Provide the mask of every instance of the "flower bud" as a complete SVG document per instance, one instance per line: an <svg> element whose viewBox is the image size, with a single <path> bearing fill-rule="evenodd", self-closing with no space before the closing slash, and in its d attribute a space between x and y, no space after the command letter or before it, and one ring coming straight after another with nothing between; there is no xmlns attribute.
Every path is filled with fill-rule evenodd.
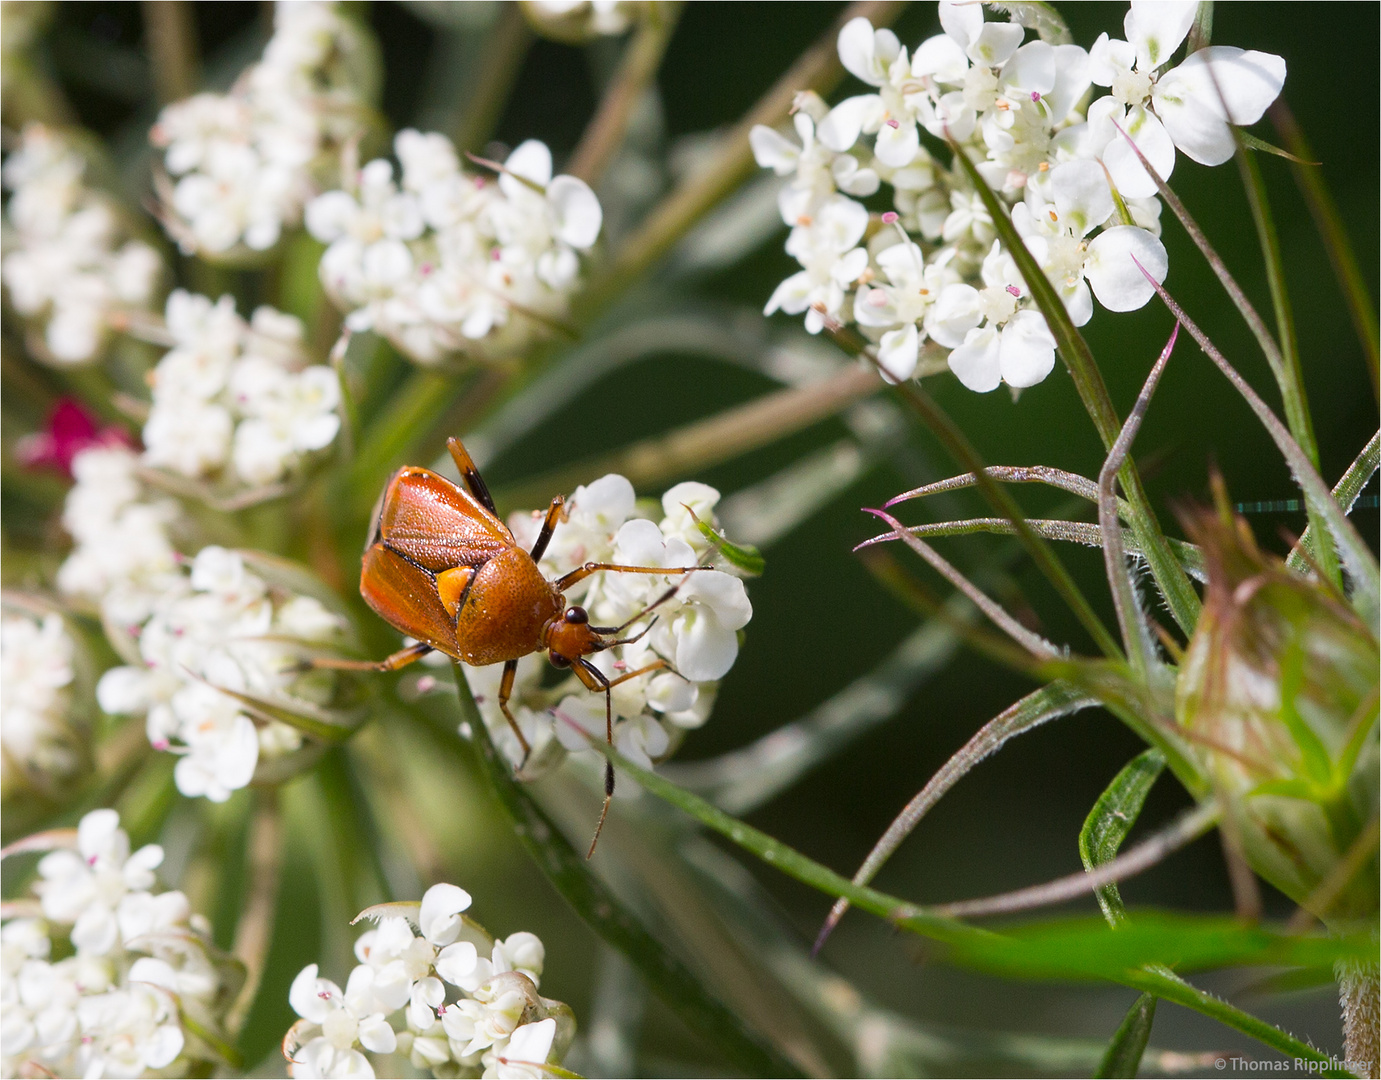
<svg viewBox="0 0 1381 1080"><path fill-rule="evenodd" d="M1208 574L1207 599L1177 680L1176 713L1199 753L1227 811L1236 818L1246 857L1255 871L1301 905L1315 895L1328 922L1376 916L1378 901L1375 855L1368 866L1344 867L1342 863L1377 810L1377 728L1378 645L1375 636L1335 590L1326 584L1290 572L1282 561L1258 548L1244 520L1231 515L1220 488L1217 513L1203 511L1186 519L1187 532L1202 546Z"/></svg>

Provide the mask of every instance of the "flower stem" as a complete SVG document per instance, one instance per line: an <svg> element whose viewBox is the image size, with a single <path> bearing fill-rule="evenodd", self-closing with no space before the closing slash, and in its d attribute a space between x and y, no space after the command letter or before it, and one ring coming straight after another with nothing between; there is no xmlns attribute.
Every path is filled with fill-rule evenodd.
<svg viewBox="0 0 1381 1080"><path fill-rule="evenodd" d="M642 19L635 35L625 48L618 71L606 92L595 115L590 121L565 171L595 185L623 143L633 111L643 94L655 77L678 20L681 6L678 2L660 5L657 18Z"/></svg>
<svg viewBox="0 0 1381 1080"><path fill-rule="evenodd" d="M147 43L158 101L165 105L192 95L196 91L200 78L195 22L192 5L181 0L146 0L142 5Z"/></svg>
<svg viewBox="0 0 1381 1080"><path fill-rule="evenodd" d="M467 89L468 106L452 135L458 149L478 151L492 135L523 66L523 60L534 38L518 3L501 4L502 10L486 44L483 65Z"/></svg>
<svg viewBox="0 0 1381 1080"><path fill-rule="evenodd" d="M1279 349L1278 361L1270 366L1281 393L1286 421L1294 438L1314 466L1319 466L1319 453L1300 366L1297 335L1285 280L1284 267L1278 237L1259 166L1254 155L1244 148L1239 148L1237 156L1264 260L1273 307L1275 311ZM1337 587L1342 587L1336 552L1330 542L1315 544L1315 552L1321 573ZM1317 536L1326 536L1319 509L1307 502L1308 519Z"/></svg>
<svg viewBox="0 0 1381 1080"><path fill-rule="evenodd" d="M711 208L749 177L756 168L748 137L755 125L773 125L785 119L797 94L808 89L827 95L843 77L836 44L839 31L851 18L867 17L876 28L890 24L906 5L892 0L859 0L847 7L827 32L820 37L724 137L713 160L690 176L651 212L638 230L626 240L603 275L590 283L581 300L581 309L587 316L603 309L611 298L620 294L664 255Z"/></svg>

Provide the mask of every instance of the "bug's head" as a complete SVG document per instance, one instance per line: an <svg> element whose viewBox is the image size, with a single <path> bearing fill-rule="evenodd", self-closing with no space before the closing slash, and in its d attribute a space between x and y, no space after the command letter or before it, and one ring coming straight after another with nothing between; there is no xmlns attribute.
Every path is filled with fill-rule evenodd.
<svg viewBox="0 0 1381 1080"><path fill-rule="evenodd" d="M581 657L600 651L607 647L604 637L589 625L588 613L581 606L571 606L549 624L546 641L551 663L560 668L568 667Z"/></svg>

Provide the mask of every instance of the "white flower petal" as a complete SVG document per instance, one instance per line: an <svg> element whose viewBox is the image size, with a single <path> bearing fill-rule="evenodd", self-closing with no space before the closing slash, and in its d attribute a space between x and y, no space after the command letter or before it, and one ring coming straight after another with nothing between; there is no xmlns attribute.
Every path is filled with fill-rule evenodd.
<svg viewBox="0 0 1381 1080"><path fill-rule="evenodd" d="M1057 211L1062 224L1072 229L1076 237L1082 238L1092 229L1107 220L1114 210L1112 194L1102 167L1096 161L1076 160L1061 163L1051 170L1050 183Z"/></svg>
<svg viewBox="0 0 1381 1080"><path fill-rule="evenodd" d="M1197 0L1133 0L1123 25L1128 39L1136 49L1139 71L1150 72L1164 64L1185 39L1193 25L1198 6Z"/></svg>
<svg viewBox="0 0 1381 1080"><path fill-rule="evenodd" d="M431 887L424 893L419 914L419 926L423 936L434 945L447 945L454 941L459 934L462 924L460 914L470 907L472 899L469 893L454 885L439 883Z"/></svg>
<svg viewBox="0 0 1381 1080"><path fill-rule="evenodd" d="M757 163L760 167L772 169L779 176L786 176L795 171L800 160L801 148L773 128L762 125L755 125L750 132L750 145Z"/></svg>
<svg viewBox="0 0 1381 1080"><path fill-rule="evenodd" d="M1145 230L1132 226L1116 226L1105 230L1090 243L1084 267L1084 272L1100 304L1111 311L1127 311L1139 309L1153 297L1154 289L1138 267L1137 262L1158 282L1163 282L1168 272L1168 260L1166 251L1160 240Z"/></svg>
<svg viewBox="0 0 1381 1080"><path fill-rule="evenodd" d="M552 180L547 189L547 198L556 220L555 233L559 238L577 249L586 250L594 244L602 226L602 208L592 189L582 180L571 176L561 175Z"/></svg>
<svg viewBox="0 0 1381 1080"><path fill-rule="evenodd" d="M846 152L855 145L869 116L885 110L880 97L874 93L847 98L831 109L818 126L817 136L821 144L827 148L838 153Z"/></svg>
<svg viewBox="0 0 1381 1080"><path fill-rule="evenodd" d="M990 327L971 330L965 338L963 344L953 350L948 357L948 366L964 386L973 391L985 393L996 389L1001 384L1002 372L999 356L999 337L997 331Z"/></svg>
<svg viewBox="0 0 1381 1080"><path fill-rule="evenodd" d="M1053 369L1055 361L1055 341L1042 315L1033 311L1020 311L1009 320L1001 333L1000 362L1003 380L1013 387L1021 388L1033 386L1045 379Z"/></svg>
<svg viewBox="0 0 1381 1080"><path fill-rule="evenodd" d="M382 1014L374 1014L361 1020L358 1033L359 1042L365 1049L375 1053L389 1054L394 1052L397 1047L397 1038L394 1030L384 1018Z"/></svg>
<svg viewBox="0 0 1381 1080"><path fill-rule="evenodd" d="M1227 123L1243 126L1255 123L1281 92L1287 69L1283 59L1273 54L1217 46L1200 50L1162 78L1154 90L1155 107L1176 146L1194 160L1204 165L1219 165L1231 157L1237 147Z"/></svg>
<svg viewBox="0 0 1381 1080"><path fill-rule="evenodd" d="M875 143L875 152L878 159L892 168L905 168L914 160L919 150L919 134L916 125L908 120L886 122L879 130Z"/></svg>
<svg viewBox="0 0 1381 1080"><path fill-rule="evenodd" d="M912 323L903 328L885 333L881 339L878 354L878 359L883 371L884 378L890 383L899 383L911 377L917 367L919 344L919 336L916 325Z"/></svg>
<svg viewBox="0 0 1381 1080"><path fill-rule="evenodd" d="M1129 110L1125 121L1121 125L1125 134L1114 129L1114 135L1104 151L1103 159L1120 193L1125 198L1142 198L1156 194L1157 189L1154 181L1142 165L1135 151L1127 142L1128 135L1163 180L1168 179L1175 165L1175 145L1159 119L1147 110L1138 106Z"/></svg>

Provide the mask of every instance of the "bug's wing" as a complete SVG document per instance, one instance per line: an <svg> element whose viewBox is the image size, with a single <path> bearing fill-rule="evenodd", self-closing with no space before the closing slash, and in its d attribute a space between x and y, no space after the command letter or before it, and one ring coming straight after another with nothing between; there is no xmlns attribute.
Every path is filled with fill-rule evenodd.
<svg viewBox="0 0 1381 1080"><path fill-rule="evenodd" d="M397 473L387 488L375 533L388 547L428 570L439 572L461 566L481 566L496 555L513 547L514 539L505 525L471 496L449 480L425 468L407 467Z"/></svg>
<svg viewBox="0 0 1381 1080"><path fill-rule="evenodd" d="M361 594L372 609L401 632L451 656L456 656L455 621L445 608L432 575L380 544L374 544L364 555L360 586Z"/></svg>

